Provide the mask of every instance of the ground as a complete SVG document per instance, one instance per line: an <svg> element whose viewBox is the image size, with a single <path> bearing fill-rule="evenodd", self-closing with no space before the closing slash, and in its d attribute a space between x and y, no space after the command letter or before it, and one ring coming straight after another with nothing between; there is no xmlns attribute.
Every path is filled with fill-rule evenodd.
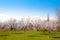
<svg viewBox="0 0 60 40"><path fill-rule="evenodd" d="M25 31L27 32L21 31L0 31L0 40L60 40L60 32L55 31L50 33L50 35L48 32L42 31L37 31L39 32L35 31Z"/></svg>

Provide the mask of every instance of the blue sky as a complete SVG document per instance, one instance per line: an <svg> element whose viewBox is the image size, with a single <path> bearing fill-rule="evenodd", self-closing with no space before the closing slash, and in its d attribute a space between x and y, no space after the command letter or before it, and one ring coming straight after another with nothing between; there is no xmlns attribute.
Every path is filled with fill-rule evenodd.
<svg viewBox="0 0 60 40"><path fill-rule="evenodd" d="M55 16L56 8L60 6L60 0L0 0L0 14L3 14L13 16L41 16L46 17L49 12L50 16Z"/></svg>

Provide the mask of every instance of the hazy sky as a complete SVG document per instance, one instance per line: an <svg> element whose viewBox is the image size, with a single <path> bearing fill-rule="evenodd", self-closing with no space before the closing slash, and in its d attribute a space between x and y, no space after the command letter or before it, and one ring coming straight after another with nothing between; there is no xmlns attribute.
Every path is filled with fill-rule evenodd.
<svg viewBox="0 0 60 40"><path fill-rule="evenodd" d="M11 16L41 16L46 17L48 13L49 13L52 18L55 14L56 10L56 8L60 6L60 0L0 0L0 14Z"/></svg>

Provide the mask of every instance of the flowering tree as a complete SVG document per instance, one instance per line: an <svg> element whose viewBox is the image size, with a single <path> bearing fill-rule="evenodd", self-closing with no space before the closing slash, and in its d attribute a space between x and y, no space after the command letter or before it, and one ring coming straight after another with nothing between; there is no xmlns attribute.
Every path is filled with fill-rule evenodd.
<svg viewBox="0 0 60 40"><path fill-rule="evenodd" d="M56 13L57 17L57 30L60 31L60 8L58 8Z"/></svg>
<svg viewBox="0 0 60 40"><path fill-rule="evenodd" d="M11 30L16 30L17 24L16 25L16 20L14 19L13 19L9 20L10 31Z"/></svg>

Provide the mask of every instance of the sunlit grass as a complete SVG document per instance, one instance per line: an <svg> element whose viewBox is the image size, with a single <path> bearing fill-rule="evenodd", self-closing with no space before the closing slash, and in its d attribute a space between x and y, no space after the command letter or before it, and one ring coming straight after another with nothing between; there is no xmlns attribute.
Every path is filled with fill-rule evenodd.
<svg viewBox="0 0 60 40"><path fill-rule="evenodd" d="M50 36L48 32L38 31L25 31L27 32L21 31L0 31L0 40L60 40L60 32L54 31L56 32L52 32L51 31Z"/></svg>

